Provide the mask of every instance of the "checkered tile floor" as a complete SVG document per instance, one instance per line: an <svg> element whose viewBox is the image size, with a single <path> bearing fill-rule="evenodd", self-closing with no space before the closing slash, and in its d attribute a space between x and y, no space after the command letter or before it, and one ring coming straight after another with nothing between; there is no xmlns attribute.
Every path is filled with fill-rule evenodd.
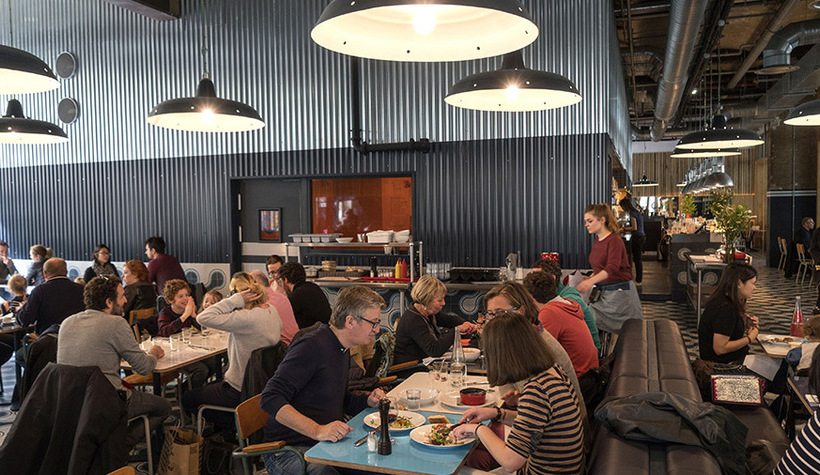
<svg viewBox="0 0 820 475"><path fill-rule="evenodd" d="M788 334L793 313L796 296L801 296L803 314L806 319L810 318L817 296L816 285L810 286L808 276L804 284L784 278L782 273L775 268L757 265L758 275L757 286L754 296L748 303L749 312L759 317L762 333L771 333ZM697 317L695 311L689 303L642 301L643 314L645 319L667 318L675 321L679 326L690 356L693 360L698 357L697 328ZM762 353L762 349L757 345L752 345L752 353ZM755 263L763 260L756 257Z"/></svg>

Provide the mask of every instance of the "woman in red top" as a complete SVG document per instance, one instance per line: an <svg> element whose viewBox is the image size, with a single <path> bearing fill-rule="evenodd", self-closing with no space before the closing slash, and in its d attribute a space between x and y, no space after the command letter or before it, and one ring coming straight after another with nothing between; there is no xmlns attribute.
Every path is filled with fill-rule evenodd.
<svg viewBox="0 0 820 475"><path fill-rule="evenodd" d="M594 286L601 290L600 297L589 305L595 316L599 330L617 334L625 320L633 318L642 318L641 304L628 259L625 246L619 234L620 229L610 208L606 203L587 205L584 217L585 225L589 233L596 236L589 257L589 261L594 273L588 278L576 286L580 293L588 291Z"/></svg>

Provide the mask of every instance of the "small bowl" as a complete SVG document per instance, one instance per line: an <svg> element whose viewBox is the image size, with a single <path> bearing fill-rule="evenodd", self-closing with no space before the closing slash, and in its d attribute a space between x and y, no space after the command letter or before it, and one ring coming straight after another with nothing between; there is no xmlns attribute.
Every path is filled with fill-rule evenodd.
<svg viewBox="0 0 820 475"><path fill-rule="evenodd" d="M475 362L479 357L480 355L480 349L476 348L463 348L463 349L465 356L466 361L469 363Z"/></svg>
<svg viewBox="0 0 820 475"><path fill-rule="evenodd" d="M475 406L484 404L486 401L486 390L479 388L470 387L460 390L460 399L462 404L466 405Z"/></svg>
<svg viewBox="0 0 820 475"><path fill-rule="evenodd" d="M352 237L338 237L340 238L336 238L337 242L342 243L350 243L354 240L353 239Z"/></svg>

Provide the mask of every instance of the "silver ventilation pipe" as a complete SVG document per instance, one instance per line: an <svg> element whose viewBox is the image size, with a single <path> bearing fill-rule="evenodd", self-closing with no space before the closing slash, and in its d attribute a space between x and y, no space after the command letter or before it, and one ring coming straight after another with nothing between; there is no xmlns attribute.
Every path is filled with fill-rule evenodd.
<svg viewBox="0 0 820 475"><path fill-rule="evenodd" d="M800 68L791 64L791 53L794 48L801 45L820 43L820 19L815 19L790 24L772 35L771 39L763 52L763 68L757 71L758 74L780 74L790 72Z"/></svg>
<svg viewBox="0 0 820 475"><path fill-rule="evenodd" d="M658 141L662 139L669 122L674 116L684 92L688 76L688 70L708 0L673 0L670 6L669 27L665 53L663 75L659 84L654 114L655 118L650 134L653 141Z"/></svg>
<svg viewBox="0 0 820 475"><path fill-rule="evenodd" d="M778 11L769 23L763 33L753 47L746 56L738 70L728 83L728 90L736 87L740 80L746 73L764 49L776 31L778 31L788 19L793 10L800 2L800 0L785 0Z"/></svg>

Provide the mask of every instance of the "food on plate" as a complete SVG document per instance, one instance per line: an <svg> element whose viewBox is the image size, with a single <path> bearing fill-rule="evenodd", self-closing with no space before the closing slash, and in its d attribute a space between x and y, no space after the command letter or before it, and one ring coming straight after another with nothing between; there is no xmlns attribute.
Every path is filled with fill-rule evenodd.
<svg viewBox="0 0 820 475"><path fill-rule="evenodd" d="M395 414L388 414L389 424L390 429L407 429L413 427L413 423L409 418Z"/></svg>
<svg viewBox="0 0 820 475"><path fill-rule="evenodd" d="M797 340L791 337L776 337L772 336L763 341L765 341L773 343L790 343Z"/></svg>
<svg viewBox="0 0 820 475"><path fill-rule="evenodd" d="M432 416L428 416L428 418L427 419L429 423L434 424L446 424L450 423L446 416L442 415L434 415Z"/></svg>
<svg viewBox="0 0 820 475"><path fill-rule="evenodd" d="M454 440L450 435L451 431L451 426L448 424L441 423L443 424L438 424L431 427L430 431L427 435L427 442L432 445L442 446L459 445L466 443L465 439L458 441Z"/></svg>

